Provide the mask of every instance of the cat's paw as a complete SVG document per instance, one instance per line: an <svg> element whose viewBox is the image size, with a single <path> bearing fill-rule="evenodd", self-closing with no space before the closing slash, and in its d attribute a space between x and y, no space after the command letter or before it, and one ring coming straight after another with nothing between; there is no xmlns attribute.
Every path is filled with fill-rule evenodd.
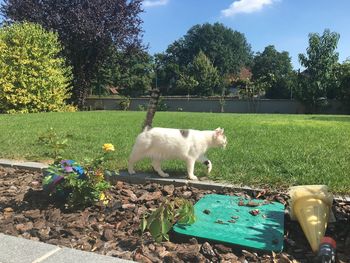
<svg viewBox="0 0 350 263"><path fill-rule="evenodd" d="M162 177L169 177L169 174L167 173L158 174Z"/></svg>
<svg viewBox="0 0 350 263"><path fill-rule="evenodd" d="M210 160L208 160L207 169L207 174L211 174L210 173L212 169L212 164Z"/></svg>
<svg viewBox="0 0 350 263"><path fill-rule="evenodd" d="M198 180L198 177L193 175L188 177L190 180Z"/></svg>

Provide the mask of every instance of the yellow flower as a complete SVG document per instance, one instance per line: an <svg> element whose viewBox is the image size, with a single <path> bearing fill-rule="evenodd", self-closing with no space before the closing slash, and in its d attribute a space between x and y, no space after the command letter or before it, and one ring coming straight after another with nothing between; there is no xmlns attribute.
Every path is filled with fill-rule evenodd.
<svg viewBox="0 0 350 263"><path fill-rule="evenodd" d="M115 151L114 145L109 143L107 143L102 146L104 147L102 147L105 152L108 152Z"/></svg>
<svg viewBox="0 0 350 263"><path fill-rule="evenodd" d="M100 197L100 202L101 200L103 204L106 205L107 205L109 201L107 197L106 197L104 193L101 193L99 199Z"/></svg>

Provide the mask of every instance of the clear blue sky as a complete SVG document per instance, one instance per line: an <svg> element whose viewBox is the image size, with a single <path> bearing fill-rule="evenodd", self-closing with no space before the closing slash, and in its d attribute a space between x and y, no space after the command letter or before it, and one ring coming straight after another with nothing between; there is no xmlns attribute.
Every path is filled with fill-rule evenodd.
<svg viewBox="0 0 350 263"><path fill-rule="evenodd" d="M142 15L144 34L144 42L149 45L149 52L152 54L165 51L167 46L184 35L190 27L196 24L220 22L227 26L244 34L251 45L253 52L261 52L268 45L274 45L278 51L288 51L291 57L294 68L299 68L298 53L305 53L308 45L308 33L313 32L321 33L327 28L340 34L340 39L338 45L339 58L340 62L344 61L350 54L350 0L235 0L145 0L143 6L145 11Z"/></svg>
<svg viewBox="0 0 350 263"><path fill-rule="evenodd" d="M278 51L288 51L291 57L294 68L301 67L298 61L298 53L305 53L308 45L308 33L313 32L321 34L327 28L340 34L340 39L338 45L339 59L342 63L350 54L350 0L235 0L149 0L144 2L145 13L143 14L144 42L149 44L149 50L151 54L165 51L167 46L184 35L190 27L196 24L220 22L226 26L245 34L254 52L261 52L268 45L274 45Z"/></svg>

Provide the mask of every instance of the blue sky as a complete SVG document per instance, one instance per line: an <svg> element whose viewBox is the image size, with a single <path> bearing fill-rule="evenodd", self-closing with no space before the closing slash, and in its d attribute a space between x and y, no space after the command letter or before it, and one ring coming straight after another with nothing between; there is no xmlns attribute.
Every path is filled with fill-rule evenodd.
<svg viewBox="0 0 350 263"><path fill-rule="evenodd" d="M220 22L226 26L245 34L254 52L261 52L268 45L274 45L278 51L288 51L292 59L293 66L296 69L301 67L298 61L298 53L305 53L308 46L308 34L312 32L321 34L327 28L340 34L340 39L338 45L339 59L341 63L350 56L350 0L344 0L235 0L148 0L143 3L145 12L142 16L144 23L144 42L149 44L149 52L152 54L165 51L167 46L184 35L190 27L196 24Z"/></svg>

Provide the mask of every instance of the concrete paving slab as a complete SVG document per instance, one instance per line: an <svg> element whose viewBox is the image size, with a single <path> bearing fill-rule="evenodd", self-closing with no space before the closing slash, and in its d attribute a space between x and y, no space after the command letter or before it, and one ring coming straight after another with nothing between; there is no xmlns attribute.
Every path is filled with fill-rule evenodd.
<svg viewBox="0 0 350 263"><path fill-rule="evenodd" d="M90 252L86 252L72 249L64 248L63 248L51 256L40 262L45 263L65 263L69 262L80 263L129 263L134 261L130 261L117 258L108 256L101 255L94 253Z"/></svg>
<svg viewBox="0 0 350 263"><path fill-rule="evenodd" d="M35 241L27 240L28 239L21 238L0 234L0 263L25 263L38 262L37 259L42 258L56 252L60 250L60 248L56 246Z"/></svg>

